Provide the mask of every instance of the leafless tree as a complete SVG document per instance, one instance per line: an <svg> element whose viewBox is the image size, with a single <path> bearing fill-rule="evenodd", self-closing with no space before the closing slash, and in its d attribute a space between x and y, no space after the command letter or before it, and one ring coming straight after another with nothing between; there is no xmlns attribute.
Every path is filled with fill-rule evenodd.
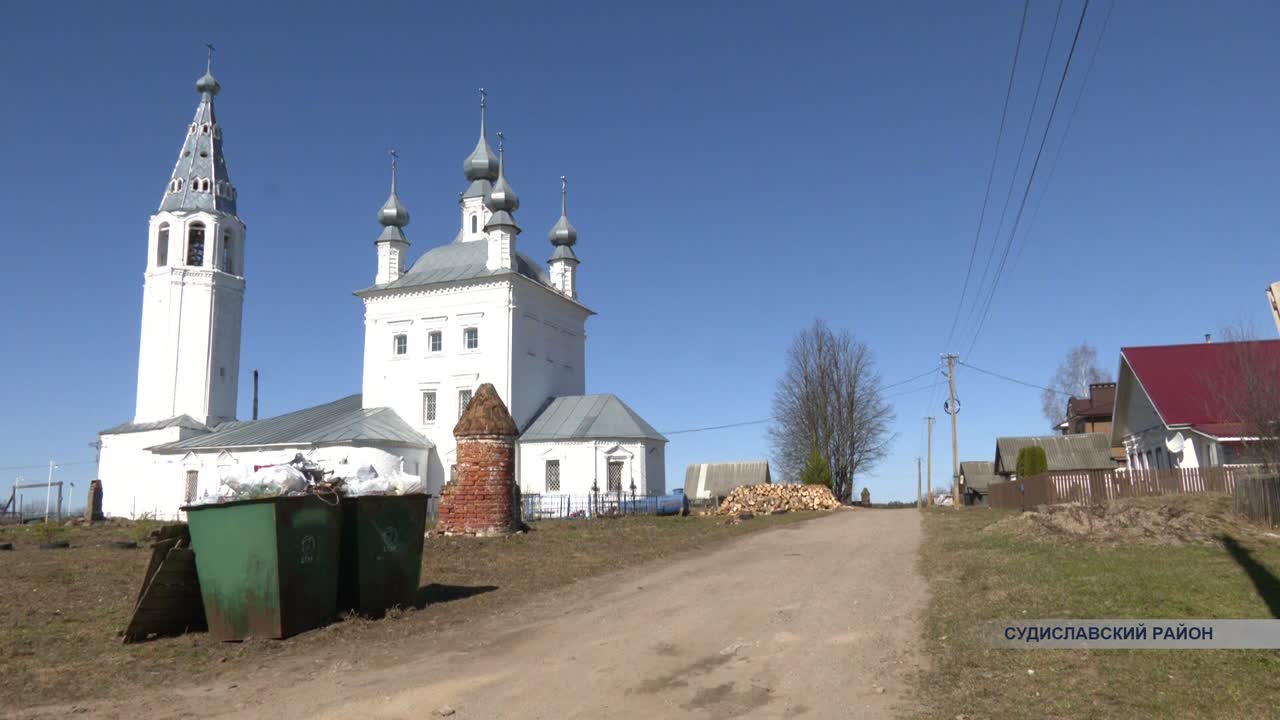
<svg viewBox="0 0 1280 720"><path fill-rule="evenodd" d="M797 335L788 351L786 368L774 394L773 403L774 424L770 430L776 465L786 478L797 478L811 450L816 447L831 465L834 493L841 501L850 502L857 473L869 469L888 455L893 438L890 428L895 416L892 407L883 398L880 379L871 350L845 330L835 334L821 319Z"/></svg>
<svg viewBox="0 0 1280 720"><path fill-rule="evenodd" d="M1086 342L1070 349L1051 379L1046 390L1041 394L1042 413L1049 422L1051 427L1055 427L1066 419L1067 404L1070 397L1087 398L1090 384L1108 382L1112 382L1112 375L1098 364L1096 348Z"/></svg>
<svg viewBox="0 0 1280 720"><path fill-rule="evenodd" d="M1267 351L1251 328L1241 325L1221 331L1223 341L1231 344L1231 351L1225 355L1224 367L1216 370L1217 377L1206 378L1214 397L1222 406L1213 413L1228 421L1240 422L1244 453L1238 460L1261 465L1268 475L1280 472L1280 362L1275 353Z"/></svg>

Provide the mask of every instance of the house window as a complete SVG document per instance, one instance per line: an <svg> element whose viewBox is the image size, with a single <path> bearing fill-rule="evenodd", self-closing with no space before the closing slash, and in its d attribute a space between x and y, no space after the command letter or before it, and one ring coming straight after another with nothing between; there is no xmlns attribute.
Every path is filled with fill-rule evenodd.
<svg viewBox="0 0 1280 720"><path fill-rule="evenodd" d="M198 470L187 470L185 474L185 502L190 503L196 499L196 495L198 484Z"/></svg>
<svg viewBox="0 0 1280 720"><path fill-rule="evenodd" d="M432 331L428 333L429 352L434 353L438 353L442 351L442 331Z"/></svg>
<svg viewBox="0 0 1280 720"><path fill-rule="evenodd" d="M156 257L156 266L162 267L167 265L167 259L169 235L169 224L162 224L159 229L157 238Z"/></svg>
<svg viewBox="0 0 1280 720"><path fill-rule="evenodd" d="M204 252L205 226L201 222L196 222L189 227L188 237L186 265L198 267L203 266Z"/></svg>
<svg viewBox="0 0 1280 720"><path fill-rule="evenodd" d="M436 392L432 390L422 392L422 420L423 424L435 423L437 408L436 398Z"/></svg>
<svg viewBox="0 0 1280 720"><path fill-rule="evenodd" d="M233 251L231 235L228 233L224 234L222 246L222 271L229 274L234 274L233 269Z"/></svg>
<svg viewBox="0 0 1280 720"><path fill-rule="evenodd" d="M472 328L465 328L463 332L464 336L464 348L468 350L474 350L478 348L478 328L470 327Z"/></svg>
<svg viewBox="0 0 1280 720"><path fill-rule="evenodd" d="M545 493L560 492L560 460L548 460L545 464Z"/></svg>
<svg viewBox="0 0 1280 720"><path fill-rule="evenodd" d="M407 354L407 335L402 333L393 335L393 354L397 356L402 356Z"/></svg>
<svg viewBox="0 0 1280 720"><path fill-rule="evenodd" d="M463 415L472 398L472 390L469 389L459 390L458 399L459 403L458 414L460 418Z"/></svg>
<svg viewBox="0 0 1280 720"><path fill-rule="evenodd" d="M622 488L622 475L624 462L620 461L609 461L607 467L607 491L611 493L620 493Z"/></svg>

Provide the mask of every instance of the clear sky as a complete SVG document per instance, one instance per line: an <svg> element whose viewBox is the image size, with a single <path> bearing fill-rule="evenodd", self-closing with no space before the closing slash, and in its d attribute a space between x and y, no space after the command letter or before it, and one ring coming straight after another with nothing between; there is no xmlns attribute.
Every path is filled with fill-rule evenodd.
<svg viewBox="0 0 1280 720"><path fill-rule="evenodd" d="M1191 342L1241 322L1273 337L1263 288L1280 277L1280 187L1278 2L1117 1L1094 56L1112 0L1092 1L1027 209L984 328L972 352L967 295L956 340L945 345L977 229L1023 6L1020 0L896 2L765 3L714 2L552 3L9 3L0 26L0 216L3 220L0 491L20 473L43 481L46 473L12 466L93 460L96 432L133 416L147 217L156 210L198 98L193 86L212 40L227 159L248 230L240 416L249 416L251 369L262 371L262 415L279 414L359 390L363 307L350 293L372 283L377 210L388 191L387 147L398 147L412 257L455 236L462 160L476 143L478 86L490 92L490 128L508 135L508 175L522 199L520 250L540 259L549 255L546 233L558 215L559 175L570 177L569 215L579 230L580 297L599 314L588 322L587 391L616 393L663 432L765 418L789 339L817 316L871 345L886 383L927 372L949 348L977 367L1044 384L1069 346L1087 339L1114 373L1120 346ZM1038 391L960 368L961 459L990 459L996 435L1041 433ZM1033 0L972 286L978 285L1015 166L1058 2ZM856 481L878 499L913 498L926 413L945 417L929 377L893 388L897 438L891 458ZM688 463L767 455L766 425L670 436L667 484L678 486ZM1084 0L1065 0L1001 242L1006 242ZM948 481L951 450L942 419L935 437L935 481ZM91 463L58 470L82 497Z"/></svg>

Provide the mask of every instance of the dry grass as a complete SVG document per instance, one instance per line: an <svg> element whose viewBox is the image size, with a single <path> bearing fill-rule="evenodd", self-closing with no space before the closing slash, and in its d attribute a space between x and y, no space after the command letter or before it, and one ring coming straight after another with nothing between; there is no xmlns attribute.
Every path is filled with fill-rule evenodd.
<svg viewBox="0 0 1280 720"><path fill-rule="evenodd" d="M720 518L670 518L630 517L611 520L536 522L531 532L506 538L428 537L423 561L422 607L393 612L381 622L352 617L285 641L215 642L203 633L123 646L118 634L126 624L150 554L149 550L119 550L108 546L112 540L132 540L133 524L121 523L69 529L62 538L72 541L72 550L39 550L31 527L0 526L0 541L14 541L17 549L0 555L0 707L19 708L125 694L142 687L211 679L228 672L274 668L283 660L317 657L373 658L390 653L419 651L431 634L489 614L514 611L526 597L616 569L707 547L733 537L814 517L814 513L760 517L737 525L723 525Z"/></svg>
<svg viewBox="0 0 1280 720"><path fill-rule="evenodd" d="M1056 510L1057 518L1019 516L1009 511L935 509L926 515L926 540L920 563L932 589L925 631L926 647L935 662L920 681L928 718L1256 718L1277 716L1273 701L1280 696L1280 653L1270 651L994 650L984 625L989 621L1052 618L1272 618L1280 607L1280 595L1264 576L1280 577L1280 541L1221 513L1221 499L1174 497L1125 501L1107 510L1074 518L1071 511ZM1253 577L1212 534L1230 535L1251 555ZM1179 541L1159 544L1152 539L1162 517Z"/></svg>

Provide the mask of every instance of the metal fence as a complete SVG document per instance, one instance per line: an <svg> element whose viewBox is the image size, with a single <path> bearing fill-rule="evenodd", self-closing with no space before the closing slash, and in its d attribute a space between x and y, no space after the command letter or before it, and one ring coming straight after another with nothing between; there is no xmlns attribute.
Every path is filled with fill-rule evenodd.
<svg viewBox="0 0 1280 720"><path fill-rule="evenodd" d="M1026 510L1041 505L1068 503L1097 504L1121 498L1211 492L1234 493L1238 478L1251 476L1253 467L1221 467L1153 470L1130 470L1126 469L1052 472L1016 480L992 483L988 490L988 504L996 508Z"/></svg>
<svg viewBox="0 0 1280 720"><path fill-rule="evenodd" d="M568 494L534 494L521 496L521 514L524 521L580 518L613 517L625 515L676 515L688 508L682 493L667 495L643 495L627 493L595 493L582 495Z"/></svg>

